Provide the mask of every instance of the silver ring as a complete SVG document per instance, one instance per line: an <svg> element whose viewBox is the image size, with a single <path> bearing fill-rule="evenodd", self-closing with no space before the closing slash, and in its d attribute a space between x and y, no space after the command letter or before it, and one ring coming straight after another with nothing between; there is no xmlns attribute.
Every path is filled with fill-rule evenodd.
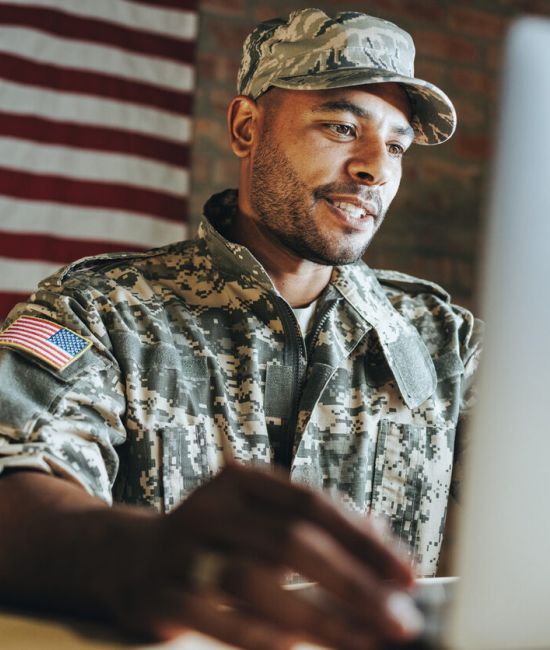
<svg viewBox="0 0 550 650"><path fill-rule="evenodd" d="M209 591L214 590L220 587L220 582L225 566L226 562L223 556L217 553L209 551L198 551L196 554L189 571L189 578L190 584L196 591Z"/></svg>

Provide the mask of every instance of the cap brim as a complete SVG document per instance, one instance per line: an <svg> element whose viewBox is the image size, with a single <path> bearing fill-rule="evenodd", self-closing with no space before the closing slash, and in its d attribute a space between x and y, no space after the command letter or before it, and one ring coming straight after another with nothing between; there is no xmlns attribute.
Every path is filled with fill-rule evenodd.
<svg viewBox="0 0 550 650"><path fill-rule="evenodd" d="M349 70L342 69L323 72L316 75L308 75L293 77L282 77L270 81L269 85L285 89L316 90L338 88L379 83L399 83L404 87L410 99L413 118L411 124L415 133L414 143L425 145L434 145L443 143L452 136L456 128L457 117L453 104L446 94L436 86L424 80L398 75L392 72L379 70L354 68Z"/></svg>

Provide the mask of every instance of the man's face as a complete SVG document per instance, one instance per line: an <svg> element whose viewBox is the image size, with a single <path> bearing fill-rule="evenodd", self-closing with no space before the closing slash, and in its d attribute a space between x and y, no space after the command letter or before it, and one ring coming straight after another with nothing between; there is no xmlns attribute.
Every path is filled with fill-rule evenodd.
<svg viewBox="0 0 550 650"><path fill-rule="evenodd" d="M281 244L301 258L328 265L352 263L363 255L397 191L401 177L403 155L412 142L414 134L410 125L410 107L405 91L396 84L377 84L323 91L292 91L273 89L264 98L265 113L259 141L253 155L250 190L250 204L262 227Z"/></svg>

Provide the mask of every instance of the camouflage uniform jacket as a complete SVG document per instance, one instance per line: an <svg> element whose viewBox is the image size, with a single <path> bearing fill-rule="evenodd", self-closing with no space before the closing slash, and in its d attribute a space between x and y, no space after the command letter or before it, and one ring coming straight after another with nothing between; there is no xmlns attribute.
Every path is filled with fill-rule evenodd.
<svg viewBox="0 0 550 650"><path fill-rule="evenodd" d="M332 492L358 513L372 512L390 517L392 526L417 559L419 575L432 575L436 568L451 480L456 427L470 400L470 386L479 348L476 323L468 311L450 304L446 293L437 286L396 272L373 272L362 262L334 269L330 284L319 301L314 328L304 341L292 311L257 260L245 249L221 236L236 193L227 192L211 199L197 238L144 253L99 256L78 261L42 282L30 301L14 308L6 325L25 314L57 322L90 340L93 345L61 371L33 355L9 345L0 345L0 466L31 466L71 478L100 498L147 504L166 512L208 479L230 458L267 467L276 459L288 464L292 479Z"/></svg>

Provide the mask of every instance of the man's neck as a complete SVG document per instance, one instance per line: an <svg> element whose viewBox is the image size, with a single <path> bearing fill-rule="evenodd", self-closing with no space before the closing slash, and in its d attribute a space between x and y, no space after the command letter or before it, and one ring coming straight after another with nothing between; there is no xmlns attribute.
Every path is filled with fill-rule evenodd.
<svg viewBox="0 0 550 650"><path fill-rule="evenodd" d="M247 247L263 266L271 278L275 286L283 298L293 307L299 307L307 305L318 298L329 282L332 274L332 267L315 263L301 258L284 246L272 235L260 226L257 222L238 211L231 230L230 237L232 241Z"/></svg>

